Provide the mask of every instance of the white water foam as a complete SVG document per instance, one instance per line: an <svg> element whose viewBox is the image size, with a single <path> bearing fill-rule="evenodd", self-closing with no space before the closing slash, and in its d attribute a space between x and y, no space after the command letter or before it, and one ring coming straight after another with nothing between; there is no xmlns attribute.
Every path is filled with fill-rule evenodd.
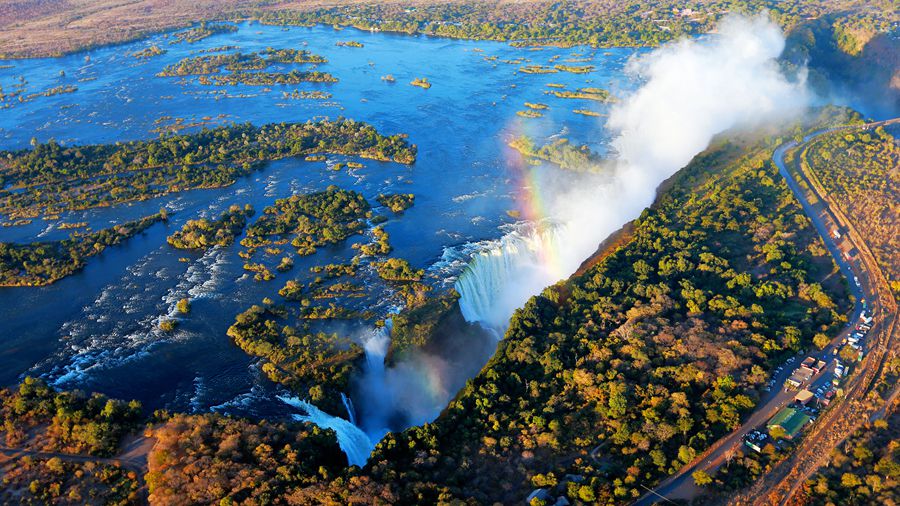
<svg viewBox="0 0 900 506"><path fill-rule="evenodd" d="M63 324L59 334L67 336L60 352L33 366L34 371L50 371L43 374L55 385L60 387L83 381L93 372L116 367L148 356L153 347L165 342L191 338L192 334L180 329L168 334L158 327L163 320L181 318L177 308L178 301L183 298L193 299L218 296L216 292L220 287L227 257L222 249L213 247L176 278L165 268L155 268L164 249L156 250L146 255L127 268L122 279L105 287L93 303L83 308L80 317ZM146 307L147 297L153 297L153 287L177 281L168 289L157 304Z"/></svg>
<svg viewBox="0 0 900 506"><path fill-rule="evenodd" d="M460 296L459 306L464 317L468 322L478 322L491 329L502 333L515 309L522 306L533 295L559 279L563 274L552 261L564 244L564 227L550 223L536 226L522 223L516 226L500 239L481 243L471 255L471 259L455 283L455 287ZM508 290L513 284L517 285L518 290Z"/></svg>

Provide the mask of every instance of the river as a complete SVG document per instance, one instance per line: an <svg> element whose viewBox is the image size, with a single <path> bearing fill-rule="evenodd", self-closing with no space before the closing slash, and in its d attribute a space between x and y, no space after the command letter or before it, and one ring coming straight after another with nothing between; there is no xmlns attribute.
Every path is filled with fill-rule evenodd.
<svg viewBox="0 0 900 506"><path fill-rule="evenodd" d="M65 144L105 143L156 136L154 129L181 119L186 124L213 126L233 122L296 122L341 116L371 123L384 134L405 133L419 147L418 161L411 166L362 160L363 169L333 171L331 166L354 158L330 156L327 163L282 159L226 188L185 192L148 201L68 214L58 219L0 228L0 241L19 242L60 239L69 234L58 223L86 221L94 230L153 213L164 206L172 219L90 260L83 271L44 288L0 288L0 382L11 385L26 375L40 375L60 388L79 388L140 401L147 407L194 412L216 411L263 418L296 412L296 407L278 400L287 394L264 378L254 360L233 345L225 334L235 315L265 297L274 297L287 279L307 277L310 266L347 261L355 254L351 243L365 241L364 236L297 260L294 270L266 283L255 282L243 271L237 245L196 254L172 249L164 238L190 218L215 216L232 204L251 204L258 212L278 198L335 185L361 192L372 202L379 193L415 193L415 206L387 222L394 254L427 271L427 282L438 290L449 289L470 260L521 223L516 216L527 216L536 173L546 176L559 168L527 165L506 143L523 133L543 143L563 136L604 156L610 139L603 126L609 104L550 96L548 83L561 83L569 90L598 86L619 95L635 86L623 70L629 58L641 50L577 48L530 50L504 44L311 27L278 27L242 22L237 32L216 35L195 43L171 44L171 34L58 58L9 61L0 70L0 84L7 93L19 85L32 94L65 85L78 86L76 92L39 97L3 110L0 116L0 149L26 149L33 137L43 142L53 138ZM339 83L264 86L210 86L155 76L164 66L226 44L246 53L270 47L307 49L328 59L319 69L337 76ZM156 329L160 320L174 314L176 301L191 298L192 311L171 335ZM590 73L523 74L520 66L558 64L595 66ZM386 287L367 279L370 292L364 303L384 317L398 308L384 302ZM294 90L325 91L333 95L325 100L302 100L283 97ZM549 104L542 118L520 118L525 102ZM168 51L163 55L141 60L130 55L155 44ZM434 85L426 90L407 84L417 77L427 77ZM460 379L443 386L443 396L454 395ZM364 48L336 46L347 39L364 43ZM600 117L575 114L574 109L593 109ZM397 82L381 80L390 73ZM468 364L476 372L483 364Z"/></svg>

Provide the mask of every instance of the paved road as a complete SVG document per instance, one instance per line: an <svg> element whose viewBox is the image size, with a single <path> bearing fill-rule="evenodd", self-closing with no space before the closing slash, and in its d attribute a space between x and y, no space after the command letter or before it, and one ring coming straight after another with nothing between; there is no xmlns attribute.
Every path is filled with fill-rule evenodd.
<svg viewBox="0 0 900 506"><path fill-rule="evenodd" d="M635 502L635 506L644 506L676 499L692 499L702 491L694 484L692 474L699 469L711 474L718 469L741 444L743 436L762 425L782 407L791 402L796 392L787 392L780 388L803 358L809 355L825 361L829 364L811 379L812 391L832 380L834 349L850 334L858 321L863 310L862 300L872 293L867 276L859 262L848 258L844 254L854 249L845 236L837 239L832 233L837 223L827 206L810 204L794 177L787 169L784 162L784 153L799 144L794 140L777 147L773 155L773 160L794 195L813 224L839 268L841 273L849 282L851 292L857 301L850 317L850 324L840 332L825 350L798 355L773 376L775 383L774 391L763 396L760 403L748 419L738 429L719 441L692 463L662 482L654 489ZM804 144L817 136L837 129L828 129L815 132L803 139ZM859 279L859 284L854 283L853 279Z"/></svg>
<svg viewBox="0 0 900 506"><path fill-rule="evenodd" d="M809 476L828 461L831 451L868 418L877 414L865 399L870 390L877 384L887 362L896 348L897 333L897 305L883 272L866 244L866 238L855 229L853 222L845 216L817 179L814 172L805 169L800 176L810 187L810 191L816 200L822 200L830 216L845 227L844 234L858 249L854 260L862 265L861 270L871 276L860 280L870 299L870 303L877 311L876 321L867 338L867 353L853 377L846 385L845 398L833 409L826 412L793 453L791 457L755 483L752 488L734 499L746 504L775 506L787 504ZM900 123L900 118L861 126L866 129L893 123Z"/></svg>

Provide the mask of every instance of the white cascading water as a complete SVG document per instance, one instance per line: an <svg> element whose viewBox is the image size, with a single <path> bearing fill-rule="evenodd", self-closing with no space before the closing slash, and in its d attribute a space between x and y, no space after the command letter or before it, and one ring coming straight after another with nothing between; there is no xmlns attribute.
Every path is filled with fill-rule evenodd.
<svg viewBox="0 0 900 506"><path fill-rule="evenodd" d="M387 319L383 328L375 328L363 341L363 347L366 358L366 368L364 372L363 383L365 384L366 404L365 416L361 425L372 440L378 441L388 432L386 419L388 415L387 410L393 408L395 404L392 389L388 388L385 369L385 359L390 342L391 320Z"/></svg>
<svg viewBox="0 0 900 506"><path fill-rule="evenodd" d="M356 425L356 418L354 408L351 399L345 394L341 392L341 398L348 416L348 420L353 424Z"/></svg>
<svg viewBox="0 0 900 506"><path fill-rule="evenodd" d="M484 249L475 253L455 284L455 288L460 295L459 306L466 321L479 323L501 336L514 310L523 305L532 295L566 275L553 260L565 243L564 226L551 224L540 226L523 225L505 235L499 240L493 241ZM517 285L515 290L509 289L513 284Z"/></svg>
<svg viewBox="0 0 900 506"><path fill-rule="evenodd" d="M354 407L351 400L345 395L341 394L343 403L347 413L348 419L328 414L307 401L287 396L277 396L282 401L302 411L306 414L296 414L292 417L298 421L310 422L318 426L334 430L340 447L346 453L350 465L364 466L376 443L388 432L382 416L366 416L364 427L360 427L357 423ZM388 320L385 327L376 329L362 340L366 358L365 381L377 398L366 400L381 406L392 406L390 389L385 387L385 371L384 362L390 339L390 321Z"/></svg>

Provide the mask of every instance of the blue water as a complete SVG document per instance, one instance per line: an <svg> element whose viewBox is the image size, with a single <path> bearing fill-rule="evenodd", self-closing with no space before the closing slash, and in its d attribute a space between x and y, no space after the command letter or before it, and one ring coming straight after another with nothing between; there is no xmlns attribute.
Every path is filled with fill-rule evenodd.
<svg viewBox="0 0 900 506"><path fill-rule="evenodd" d="M85 270L46 288L0 288L0 384L12 384L26 374L43 376L63 388L83 388L125 398L139 398L147 407L203 411L211 409L264 416L284 404L273 401L276 390L259 372L253 360L231 344L225 332L236 314L267 296L274 297L287 279L308 277L309 266L350 260L354 240L296 260L295 269L263 284L245 276L237 245L200 254L174 250L165 244L165 237L191 218L216 215L230 205L251 203L258 212L278 198L335 185L362 192L373 203L380 192L416 193L415 207L396 217L384 209L394 254L429 272L428 281L438 289L450 286L471 252L482 242L502 236L500 227L516 221L506 212L527 206L522 199L530 171L556 169L528 166L505 144L523 132L542 142L560 135L605 154L608 140L602 118L573 114L572 109L591 109L604 114L609 105L547 96L547 83L563 83L570 90L588 86L606 87L616 94L633 86L622 71L633 49L594 50L587 48L528 50L497 43L452 40L315 27L285 28L243 23L237 33L213 36L197 43L170 45L168 35L58 58L2 62L13 67L0 70L0 84L8 93L23 76L28 94L63 85L77 85L77 92L36 99L0 110L0 150L28 149L31 138L74 144L101 143L152 137L154 129L177 118L214 125L232 122L294 122L342 116L371 123L384 134L407 133L420 152L413 166L362 160L364 169L333 171L327 166L349 159L332 155L327 163L289 159L277 161L228 188L185 192L143 202L63 215L61 219L0 228L0 241L15 242L60 239L70 232L56 228L59 222L87 221L93 229L151 214L164 207L171 211L170 223L153 225L146 233L89 260ZM155 76L163 67L204 49L233 44L245 53L267 48L306 48L329 59L317 69L339 77L339 83L274 86L206 86L193 81ZM523 74L516 71L523 64L551 64L596 65L591 74ZM182 296L192 299L192 310L172 335L155 330ZM364 301L382 315L391 309L383 296L389 290L364 271L371 295ZM284 99L282 93L295 90L322 90L334 94L328 101ZM516 115L526 101L550 104L544 118L528 119ZM154 44L168 50L168 54L140 61L129 54ZM426 77L434 84L428 91L407 84L416 77ZM360 40L365 48L336 47L341 40ZM395 84L381 80L386 73L395 76ZM591 59L587 62L565 62L566 58ZM514 65L501 60L530 60ZM279 257L265 259L272 266Z"/></svg>

